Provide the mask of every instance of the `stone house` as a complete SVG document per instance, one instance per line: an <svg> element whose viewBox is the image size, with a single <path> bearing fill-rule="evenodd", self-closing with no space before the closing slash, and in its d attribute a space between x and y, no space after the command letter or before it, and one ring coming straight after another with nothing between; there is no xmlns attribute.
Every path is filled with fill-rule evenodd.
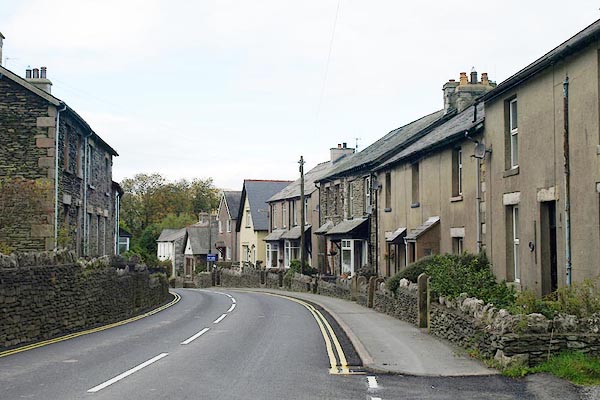
<svg viewBox="0 0 600 400"><path fill-rule="evenodd" d="M266 259L266 248L263 241L269 232L269 205L266 201L275 194L291 183L291 181L271 180L249 180L244 180L240 201L240 205L236 225L236 231L238 236L239 248L240 266L249 265L256 266L257 260L263 263Z"/></svg>
<svg viewBox="0 0 600 400"><path fill-rule="evenodd" d="M201 216L200 222L186 228L187 232L186 246L184 252L184 276L187 278L193 276L197 267L202 267L206 270L207 262L207 254L215 254L218 229L216 222L216 216L209 215Z"/></svg>
<svg viewBox="0 0 600 400"><path fill-rule="evenodd" d="M266 268L289 268L291 260L301 260L301 246L300 242L301 236L301 182L300 178L287 186L268 200L269 206L269 235L264 239L266 243ZM305 223L305 242L308 265L316 268L324 265L326 249L324 237L313 232L319 228L319 197L315 182L326 174L341 160L354 153L354 149L343 149L340 144L337 148L331 149L331 159L314 167L304 175L304 189L305 201L304 205Z"/></svg>
<svg viewBox="0 0 600 400"><path fill-rule="evenodd" d="M476 98L492 90L496 85L488 81L487 74L482 74L482 82L477 81L477 72L472 72L470 82L466 73L462 73L459 83L451 80L444 85L444 121L420 136L418 140L397 151L394 155L374 168L378 184L376 199L377 231L377 260L382 276L392 276L409 264L427 255L442 253L460 253L467 251L475 253L482 249L481 221L482 217L480 210L481 176L478 172L480 160L485 154L476 153L481 147L484 118L483 104L472 105Z"/></svg>
<svg viewBox="0 0 600 400"><path fill-rule="evenodd" d="M223 191L217 213L218 234L216 240L216 247L219 252L221 261L230 262L239 262L238 238L236 228L236 223L240 207L241 191Z"/></svg>
<svg viewBox="0 0 600 400"><path fill-rule="evenodd" d="M569 283L598 276L600 272L600 119L599 111L600 85L600 20L591 25L504 81L482 98L486 110L485 133L486 146L494 152L485 160L486 182L485 200L487 216L485 230L486 251L493 264L496 276L542 295Z"/></svg>
<svg viewBox="0 0 600 400"><path fill-rule="evenodd" d="M183 228L179 229L163 229L160 234L157 240L157 258L161 261L171 260L171 270L169 276L173 277L184 274L184 261L185 257L184 253L187 242L187 228Z"/></svg>
<svg viewBox="0 0 600 400"><path fill-rule="evenodd" d="M119 155L89 125L86 121L65 103L51 94L51 81L47 79L46 68L27 70L25 79L0 66L0 151L0 180L2 184L2 199L0 203L0 244L9 249L21 251L39 251L66 247L74 251L80 256L97 256L115 254L118 244L118 206L122 191L112 180L113 157Z"/></svg>

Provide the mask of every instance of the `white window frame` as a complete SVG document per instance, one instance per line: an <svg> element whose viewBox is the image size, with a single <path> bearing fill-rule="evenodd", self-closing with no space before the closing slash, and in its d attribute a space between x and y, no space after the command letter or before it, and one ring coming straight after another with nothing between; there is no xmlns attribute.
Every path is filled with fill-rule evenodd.
<svg viewBox="0 0 600 400"><path fill-rule="evenodd" d="M267 243L266 245L267 257L267 262L266 267L269 268L274 268L278 267L279 251L279 244L275 242L271 243ZM275 255L275 259L273 261L273 255Z"/></svg>
<svg viewBox="0 0 600 400"><path fill-rule="evenodd" d="M298 219L295 200L291 200L293 201L290 201L290 208L291 222L291 226L297 226L298 224Z"/></svg>
<svg viewBox="0 0 600 400"><path fill-rule="evenodd" d="M518 137L518 104L516 98L509 102L509 121L510 143L510 154L511 168L515 168L519 166ZM512 109L514 104L514 110Z"/></svg>
<svg viewBox="0 0 600 400"><path fill-rule="evenodd" d="M282 204L282 224L283 222L282 228L287 228L287 222L288 218L287 211L286 203L285 200Z"/></svg>
<svg viewBox="0 0 600 400"><path fill-rule="evenodd" d="M298 241L284 240L284 266L289 269L290 265L291 260L300 260L300 242Z"/></svg>
<svg viewBox="0 0 600 400"><path fill-rule="evenodd" d="M227 220L226 228L228 233L232 232L231 231L232 225L232 220L230 219Z"/></svg>
<svg viewBox="0 0 600 400"><path fill-rule="evenodd" d="M309 196L305 196L304 201L304 210L305 222L309 220L308 211L308 202Z"/></svg>
<svg viewBox="0 0 600 400"><path fill-rule="evenodd" d="M516 204L515 206L513 206L511 211L512 215L513 253L514 282L519 283L520 281L520 253L519 255L520 242L519 235L520 237L519 226L519 208Z"/></svg>
<svg viewBox="0 0 600 400"><path fill-rule="evenodd" d="M371 176L367 176L364 180L364 184L365 204L365 212L368 212L370 207L372 206L371 197Z"/></svg>
<svg viewBox="0 0 600 400"><path fill-rule="evenodd" d="M463 193L463 191L462 184L463 184L462 179L463 166L462 159L462 148L458 148L457 151L457 174L458 194L460 197Z"/></svg>
<svg viewBox="0 0 600 400"><path fill-rule="evenodd" d="M249 207L247 210L246 208L246 228L250 228L251 226L251 220L252 222L251 215Z"/></svg>
<svg viewBox="0 0 600 400"><path fill-rule="evenodd" d="M348 191L347 189L348 197L348 216L349 218L353 217L354 213L354 191L353 184L352 182L348 182Z"/></svg>
<svg viewBox="0 0 600 400"><path fill-rule="evenodd" d="M223 233L222 224L222 222L219 218L218 223L218 231L219 233Z"/></svg>
<svg viewBox="0 0 600 400"><path fill-rule="evenodd" d="M231 247L226 247L225 252L225 257L227 261L230 261L231 259Z"/></svg>

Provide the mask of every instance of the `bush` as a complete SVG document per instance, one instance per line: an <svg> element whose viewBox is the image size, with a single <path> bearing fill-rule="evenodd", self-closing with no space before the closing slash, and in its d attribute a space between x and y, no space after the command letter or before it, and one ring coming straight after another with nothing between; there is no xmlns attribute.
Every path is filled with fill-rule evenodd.
<svg viewBox="0 0 600 400"><path fill-rule="evenodd" d="M436 295L440 295L453 299L465 292L469 297L475 297L487 303L493 304L497 307L505 308L513 305L515 301L515 291L504 282L497 283L485 255L477 256L467 254L459 255L433 255L425 270L431 277L431 291Z"/></svg>
<svg viewBox="0 0 600 400"><path fill-rule="evenodd" d="M422 258L411 264L409 266L398 273L399 279L407 279L412 282L416 283L420 274L425 272L428 265L432 260L434 256L429 256Z"/></svg>
<svg viewBox="0 0 600 400"><path fill-rule="evenodd" d="M293 271L293 273L296 273L301 274L301 261L299 260L291 260L290 262L290 266L288 272L289 274L289 271ZM318 273L317 269L311 267L305 262L304 268L302 270L303 275L306 275L311 276Z"/></svg>
<svg viewBox="0 0 600 400"><path fill-rule="evenodd" d="M396 294L399 287L399 285L401 278L399 273L398 273L386 281L385 283L388 290L393 293Z"/></svg>
<svg viewBox="0 0 600 400"><path fill-rule="evenodd" d="M581 318L588 317L595 313L600 312L600 276L592 280L588 278L581 282L573 283L571 286L559 288L556 294L558 309L563 313L575 315Z"/></svg>
<svg viewBox="0 0 600 400"><path fill-rule="evenodd" d="M374 276L378 276L373 269L373 268L367 266L363 266L356 271L356 274L359 276L364 276L368 282L370 278Z"/></svg>
<svg viewBox="0 0 600 400"><path fill-rule="evenodd" d="M534 292L530 290L525 290L517 294L514 305L509 307L507 310L513 314L523 314L525 315L533 313L539 313L551 319L560 311L559 305L553 297L557 297L554 294L542 299L538 298Z"/></svg>

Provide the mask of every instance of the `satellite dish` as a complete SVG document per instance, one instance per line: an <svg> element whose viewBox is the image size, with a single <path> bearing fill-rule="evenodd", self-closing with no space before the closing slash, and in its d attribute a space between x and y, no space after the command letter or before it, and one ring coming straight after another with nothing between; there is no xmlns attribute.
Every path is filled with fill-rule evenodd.
<svg viewBox="0 0 600 400"><path fill-rule="evenodd" d="M479 142L475 145L474 152L474 157L479 159L483 159L485 157L486 151L485 144L480 142Z"/></svg>

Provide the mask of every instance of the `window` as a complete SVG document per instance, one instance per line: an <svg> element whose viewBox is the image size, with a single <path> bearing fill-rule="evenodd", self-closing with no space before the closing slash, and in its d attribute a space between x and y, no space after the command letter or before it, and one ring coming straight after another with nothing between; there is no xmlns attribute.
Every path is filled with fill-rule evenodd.
<svg viewBox="0 0 600 400"><path fill-rule="evenodd" d="M364 212L366 213L370 213L372 204L371 199L371 177L369 176L364 179L364 197L365 195L364 204Z"/></svg>
<svg viewBox="0 0 600 400"><path fill-rule="evenodd" d="M251 226L252 219L251 218L250 210L248 207L246 210L246 228L250 228Z"/></svg>
<svg viewBox="0 0 600 400"><path fill-rule="evenodd" d="M509 104L509 125L510 141L509 139L510 147L510 167L514 168L518 167L519 162L518 147L518 117L517 98L511 100Z"/></svg>
<svg viewBox="0 0 600 400"><path fill-rule="evenodd" d="M520 243L519 238L519 210L518 206L512 206L512 219L512 236L513 256L514 278L514 282L520 282L520 264L519 247Z"/></svg>
<svg viewBox="0 0 600 400"><path fill-rule="evenodd" d="M454 254L458 254L459 255L463 253L464 249L463 244L464 246L464 238L460 237L453 237L452 240L452 250Z"/></svg>
<svg viewBox="0 0 600 400"><path fill-rule="evenodd" d="M325 215L330 215L332 209L331 204L331 189L330 187L326 187L325 190L325 209L323 210Z"/></svg>
<svg viewBox="0 0 600 400"><path fill-rule="evenodd" d="M278 243L267 243L266 247L267 253L267 262L266 267L269 268L277 268L278 266L278 259L279 247Z"/></svg>
<svg viewBox="0 0 600 400"><path fill-rule="evenodd" d="M220 220L218 220L218 231L219 233L223 233L222 225L222 221Z"/></svg>
<svg viewBox="0 0 600 400"><path fill-rule="evenodd" d="M287 212L287 207L285 202L283 202L282 205L282 226L283 228L287 228L288 215Z"/></svg>
<svg viewBox="0 0 600 400"><path fill-rule="evenodd" d="M226 247L225 256L226 260L229 261L231 260L231 249L230 247Z"/></svg>
<svg viewBox="0 0 600 400"><path fill-rule="evenodd" d="M342 240L341 255L341 265L342 269L341 272L350 275L352 274L352 264L353 240Z"/></svg>
<svg viewBox="0 0 600 400"><path fill-rule="evenodd" d="M354 211L354 201L353 184L352 182L348 182L347 189L348 208L347 209L347 218L349 218L353 217Z"/></svg>
<svg viewBox="0 0 600 400"><path fill-rule="evenodd" d="M339 210L338 208L339 194L340 186L341 185L337 184L334 186L334 190L333 197L334 195L333 202L333 213L334 215L338 215Z"/></svg>
<svg viewBox="0 0 600 400"><path fill-rule="evenodd" d="M292 260L300 260L300 250L299 241L295 240L286 240L284 243L284 263L285 267L289 267Z"/></svg>
<svg viewBox="0 0 600 400"><path fill-rule="evenodd" d="M99 255L100 253L100 215L97 215L96 220L96 255Z"/></svg>
<svg viewBox="0 0 600 400"><path fill-rule="evenodd" d="M82 159L82 144L81 139L78 135L77 137L76 150L76 162L77 174L80 178L81 177L83 173L82 166L83 166Z"/></svg>
<svg viewBox="0 0 600 400"><path fill-rule="evenodd" d="M411 207L419 207L420 205L419 194L419 163L413 163L412 166L411 177L412 175L412 203Z"/></svg>
<svg viewBox="0 0 600 400"><path fill-rule="evenodd" d="M87 178L88 184L89 186L93 186L92 166L93 154L93 148L91 144L88 144L88 156L86 161L87 167Z"/></svg>
<svg viewBox="0 0 600 400"><path fill-rule="evenodd" d="M291 202L290 200L290 210L291 222L291 226L295 226L298 225L298 220L297 216L296 203L293 199Z"/></svg>
<svg viewBox="0 0 600 400"><path fill-rule="evenodd" d="M69 164L69 141L70 137L68 129L66 129L64 134L63 147L63 167L65 171L70 171Z"/></svg>
<svg viewBox="0 0 600 400"><path fill-rule="evenodd" d="M230 219L228 219L226 225L226 229L228 233L230 233L232 228L232 220Z"/></svg>
<svg viewBox="0 0 600 400"><path fill-rule="evenodd" d="M304 209L305 223L311 219L309 219L308 210L308 203L309 197L307 196L305 196L304 201Z"/></svg>
<svg viewBox="0 0 600 400"><path fill-rule="evenodd" d="M386 171L385 176L385 207L386 211L392 210L391 209L391 173Z"/></svg>
<svg viewBox="0 0 600 400"><path fill-rule="evenodd" d="M452 157L452 197L462 196L462 172L463 168L462 161L462 148L457 148L453 150Z"/></svg>

